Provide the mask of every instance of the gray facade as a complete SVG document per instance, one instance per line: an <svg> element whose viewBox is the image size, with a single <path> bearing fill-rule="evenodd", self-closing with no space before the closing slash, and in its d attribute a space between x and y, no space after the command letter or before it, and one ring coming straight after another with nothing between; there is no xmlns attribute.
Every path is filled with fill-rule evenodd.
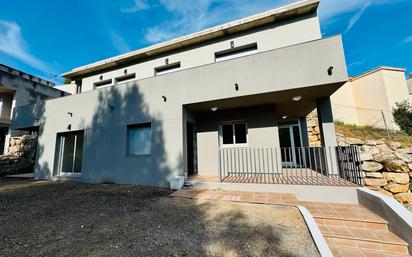
<svg viewBox="0 0 412 257"><path fill-rule="evenodd" d="M18 131L9 129L12 118L12 111L14 107L29 105L38 102L67 95L66 93L54 88L54 83L23 72L7 66L0 64L0 128L1 132L0 139L0 152L7 152L9 138L12 136L17 136L27 132Z"/></svg>
<svg viewBox="0 0 412 257"><path fill-rule="evenodd" d="M125 66L104 68L101 72L97 71L100 64L77 69L65 75L83 85L82 93L58 99L49 100L32 106L24 106L16 109L13 127L17 129L37 128L39 132L39 143L36 167L36 179L74 179L95 183L117 183L167 186L170 176L195 174L217 176L218 169L217 152L221 145L222 124L243 123L238 127L247 128L238 137L247 137L247 142L240 147L281 147L279 132L289 121L297 121L302 132L300 136L303 145L307 143L304 118L317 106L320 113L324 146L335 146L334 129L331 114L329 96L348 80L341 38L335 37L321 39L316 14L317 1L309 1L311 8L299 6L307 11L281 21L288 29L277 34L277 21L272 21L262 27L257 21L254 26L246 29L239 34L223 35L192 46L191 50L210 49L224 42L237 44L237 36L241 38L259 31L262 42L276 34L299 39L299 31L292 29L296 23L309 27L312 34L304 40L300 39L286 46L273 44L265 50L220 61L211 61L204 64L185 66L183 56L188 53L186 47L172 52L178 57L168 58L167 52L161 54L156 61L156 57ZM153 62L164 62L166 57L170 63L181 60L180 69L160 75L156 74L143 78L136 77L126 82L111 84L96 88L96 82L106 80L110 75L112 80L127 68L127 75L134 69L129 67L150 65L150 71L159 66ZM149 154L129 155L132 129L137 126L151 129L150 143L151 147ZM62 156L65 152L61 138L66 136L77 139L67 141L74 150L69 156L74 167L81 163L81 172L61 172ZM81 142L81 150L76 150Z"/></svg>

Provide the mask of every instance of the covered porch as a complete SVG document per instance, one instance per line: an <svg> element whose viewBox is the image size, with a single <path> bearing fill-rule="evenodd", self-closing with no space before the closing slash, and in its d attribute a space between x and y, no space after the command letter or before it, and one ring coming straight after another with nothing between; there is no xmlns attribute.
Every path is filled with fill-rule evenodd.
<svg viewBox="0 0 412 257"><path fill-rule="evenodd" d="M306 185L355 186L362 184L359 155L356 147L341 147L337 146L329 95L336 89L338 85L324 85L322 86L290 90L236 98L225 99L209 102L192 104L184 106L184 134L185 172L190 181L209 180L230 183L287 184ZM317 108L322 146L310 148L306 123L306 116Z"/></svg>

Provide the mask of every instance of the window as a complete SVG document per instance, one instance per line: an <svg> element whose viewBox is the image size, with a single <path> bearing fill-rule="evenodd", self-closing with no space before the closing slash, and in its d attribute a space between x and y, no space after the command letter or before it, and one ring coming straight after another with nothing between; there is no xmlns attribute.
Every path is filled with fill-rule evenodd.
<svg viewBox="0 0 412 257"><path fill-rule="evenodd" d="M151 124L149 123L144 123L146 124L130 125L128 127L128 136L127 153L129 156L150 155L151 153L151 135L152 133L151 128Z"/></svg>
<svg viewBox="0 0 412 257"><path fill-rule="evenodd" d="M257 48L257 43L252 43L254 44L250 44L237 47L218 52L215 53L215 62L217 62L236 58L246 56L252 54L257 53L258 47Z"/></svg>
<svg viewBox="0 0 412 257"><path fill-rule="evenodd" d="M124 81L135 79L136 76L135 73L131 73L133 74L129 74L122 76L116 78L115 81L117 83L126 82Z"/></svg>
<svg viewBox="0 0 412 257"><path fill-rule="evenodd" d="M94 83L94 87L95 89L97 88L101 88L111 86L112 82L112 79L106 79L108 80L104 80L99 82Z"/></svg>
<svg viewBox="0 0 412 257"><path fill-rule="evenodd" d="M238 122L240 123L232 123L222 124L220 128L220 140L221 146L244 146L248 144L248 139L247 124L243 122Z"/></svg>
<svg viewBox="0 0 412 257"><path fill-rule="evenodd" d="M170 73L180 69L181 65L181 63L180 62L177 62L173 63L165 65L158 67L155 68L155 75L160 75Z"/></svg>
<svg viewBox="0 0 412 257"><path fill-rule="evenodd" d="M84 135L83 131L77 131L75 132L70 132L62 133L58 134L57 143L58 143L57 147L58 153L58 173L77 174L81 173L82 167L82 163L83 143Z"/></svg>

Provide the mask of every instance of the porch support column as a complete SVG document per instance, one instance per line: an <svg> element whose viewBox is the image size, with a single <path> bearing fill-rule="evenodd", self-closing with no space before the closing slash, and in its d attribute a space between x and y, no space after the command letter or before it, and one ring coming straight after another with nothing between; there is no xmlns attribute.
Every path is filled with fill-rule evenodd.
<svg viewBox="0 0 412 257"><path fill-rule="evenodd" d="M321 98L317 98L316 102L318 117L319 126L321 138L321 145L325 148L326 160L329 174L339 174L338 164L336 152L336 148L337 144L335 128L333 121L333 117L331 104L330 97L325 97Z"/></svg>

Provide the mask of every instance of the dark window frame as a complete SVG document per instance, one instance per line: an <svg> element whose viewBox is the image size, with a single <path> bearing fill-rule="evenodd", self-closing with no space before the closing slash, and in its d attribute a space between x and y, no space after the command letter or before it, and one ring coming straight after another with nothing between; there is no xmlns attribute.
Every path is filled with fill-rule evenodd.
<svg viewBox="0 0 412 257"><path fill-rule="evenodd" d="M254 43L248 44L232 48L217 52L216 51L214 55L215 57L215 62L220 58L222 58L233 55L241 53L244 53L253 51L258 50L258 46L256 42ZM237 58L236 56L235 58Z"/></svg>
<svg viewBox="0 0 412 257"><path fill-rule="evenodd" d="M172 70L177 70L181 68L181 62L179 61L180 62L176 62L168 64L162 66L156 67L154 69L155 76L160 75L167 74L163 72L166 72ZM159 74L160 73L162 74Z"/></svg>

